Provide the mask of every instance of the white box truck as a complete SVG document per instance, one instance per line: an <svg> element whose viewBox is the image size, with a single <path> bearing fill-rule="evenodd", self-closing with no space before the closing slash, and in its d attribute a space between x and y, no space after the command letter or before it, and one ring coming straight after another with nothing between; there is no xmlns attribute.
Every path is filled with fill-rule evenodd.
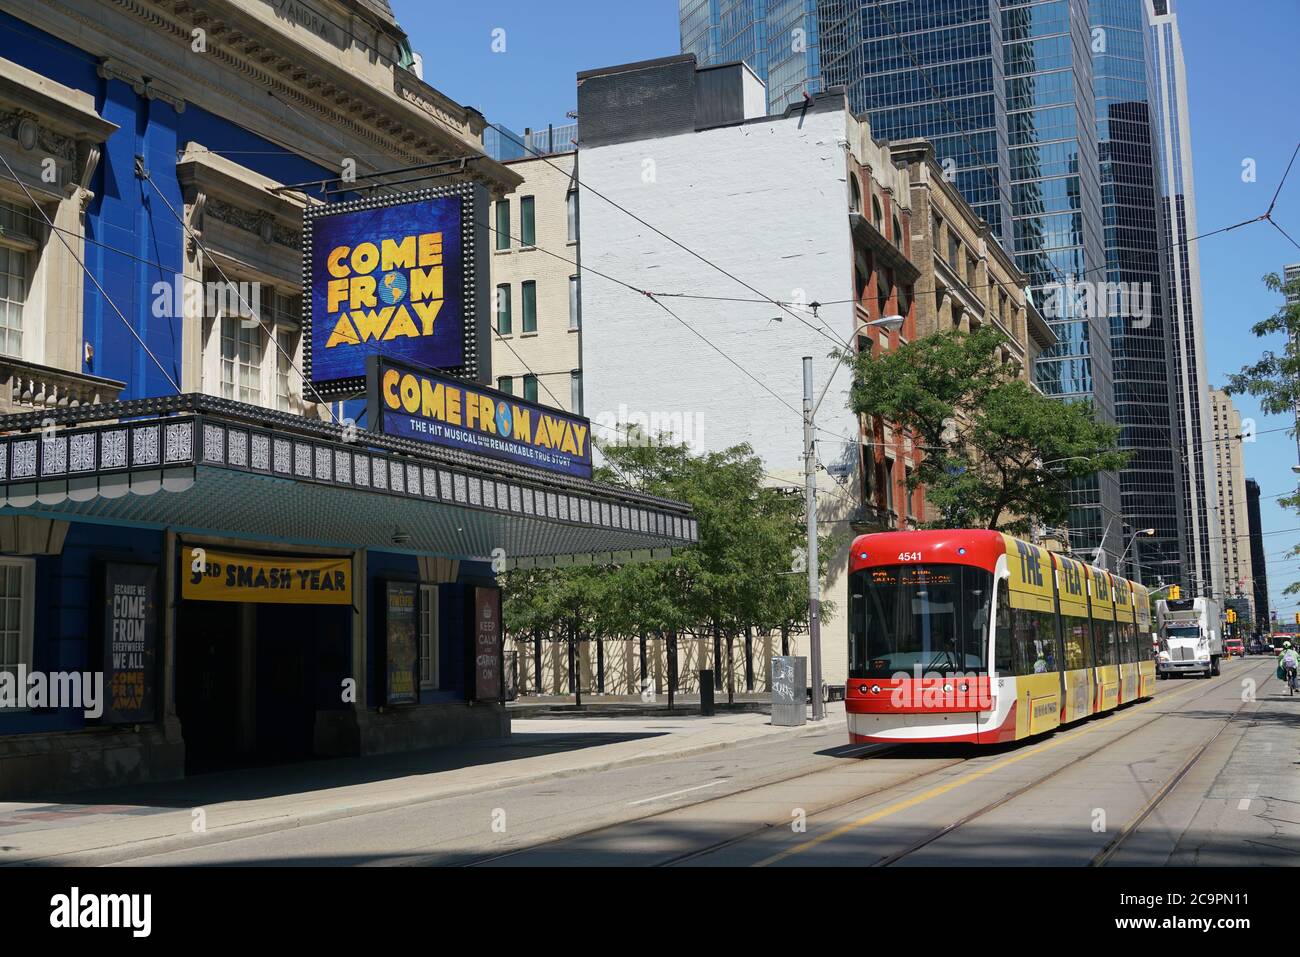
<svg viewBox="0 0 1300 957"><path fill-rule="evenodd" d="M1207 677L1220 674L1220 660L1223 654L1221 613L1218 602L1210 598L1197 597L1178 599L1159 599L1156 604L1159 643L1157 654L1157 678L1165 678L1177 674L1194 674Z"/></svg>

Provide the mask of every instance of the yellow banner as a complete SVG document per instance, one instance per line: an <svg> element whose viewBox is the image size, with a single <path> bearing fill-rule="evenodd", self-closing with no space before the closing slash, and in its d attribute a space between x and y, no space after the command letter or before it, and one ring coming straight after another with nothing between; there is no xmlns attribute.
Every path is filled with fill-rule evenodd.
<svg viewBox="0 0 1300 957"><path fill-rule="evenodd" d="M1133 585L1137 624L1140 631L1150 631L1151 617L1149 590L1140 585Z"/></svg>
<svg viewBox="0 0 1300 957"><path fill-rule="evenodd" d="M1117 619L1122 623L1133 623L1135 619L1135 611L1132 587L1132 583L1125 579L1112 575L1113 595L1116 606Z"/></svg>
<svg viewBox="0 0 1300 957"><path fill-rule="evenodd" d="M1086 570L1089 575L1089 590L1091 601L1092 618L1112 621L1115 617L1114 608L1113 580L1108 572L1095 566L1088 566Z"/></svg>
<svg viewBox="0 0 1300 957"><path fill-rule="evenodd" d="M256 555L195 548L181 552L191 562L184 570L182 598L199 600L265 603L324 604L352 604L351 559L331 557L320 558Z"/></svg>
<svg viewBox="0 0 1300 957"><path fill-rule="evenodd" d="M1012 607L1048 612L1055 612L1055 595L1050 554L1037 546L1004 534L1008 568L1009 599Z"/></svg>
<svg viewBox="0 0 1300 957"><path fill-rule="evenodd" d="M1058 553L1053 553L1053 559L1057 567L1061 610L1063 615L1086 618L1089 614L1087 598L1087 568L1081 562Z"/></svg>

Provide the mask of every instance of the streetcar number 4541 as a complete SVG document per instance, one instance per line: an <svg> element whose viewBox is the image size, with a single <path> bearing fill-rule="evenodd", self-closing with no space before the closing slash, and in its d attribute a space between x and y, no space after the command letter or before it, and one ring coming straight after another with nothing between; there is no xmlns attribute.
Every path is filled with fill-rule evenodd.
<svg viewBox="0 0 1300 957"><path fill-rule="evenodd" d="M921 552L903 552L898 555L898 561L919 561L921 558Z"/></svg>

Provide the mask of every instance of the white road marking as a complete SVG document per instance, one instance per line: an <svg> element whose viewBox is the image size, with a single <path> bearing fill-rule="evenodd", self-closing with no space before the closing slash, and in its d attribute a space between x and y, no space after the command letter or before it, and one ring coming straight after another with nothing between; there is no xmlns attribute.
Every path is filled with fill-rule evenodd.
<svg viewBox="0 0 1300 957"><path fill-rule="evenodd" d="M1240 800L1238 805L1238 809L1244 811L1249 810L1252 800L1257 794L1260 787L1260 783L1253 783L1246 789L1249 796Z"/></svg>
<svg viewBox="0 0 1300 957"><path fill-rule="evenodd" d="M719 779L719 780L696 786L627 803L630 806L635 806L669 798L683 794L715 786L719 784L724 783L726 779Z"/></svg>

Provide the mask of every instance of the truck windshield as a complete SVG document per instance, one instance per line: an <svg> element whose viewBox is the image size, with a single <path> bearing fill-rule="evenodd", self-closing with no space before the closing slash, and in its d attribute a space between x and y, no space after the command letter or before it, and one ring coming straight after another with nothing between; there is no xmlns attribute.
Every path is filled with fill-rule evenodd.
<svg viewBox="0 0 1300 957"><path fill-rule="evenodd" d="M1193 626L1188 627L1170 627L1166 629L1168 638L1199 638L1201 634L1199 627Z"/></svg>
<svg viewBox="0 0 1300 957"><path fill-rule="evenodd" d="M899 673L944 674L986 672L992 573L974 566L946 565L912 565L864 569L850 575L850 651L849 674L852 678L889 677Z"/></svg>

